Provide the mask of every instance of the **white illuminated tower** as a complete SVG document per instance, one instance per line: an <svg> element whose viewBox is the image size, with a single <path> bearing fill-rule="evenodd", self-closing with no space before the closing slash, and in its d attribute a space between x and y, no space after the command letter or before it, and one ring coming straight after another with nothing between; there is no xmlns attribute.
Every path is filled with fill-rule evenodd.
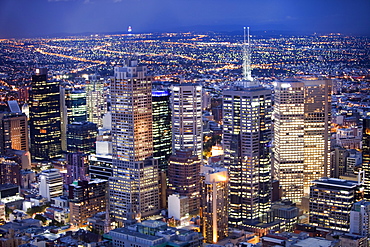
<svg viewBox="0 0 370 247"><path fill-rule="evenodd" d="M198 84L186 83L181 83L183 84L173 85L172 88L171 100L172 106L172 153L176 155L176 150L192 150L192 154L197 156L202 161L203 140L202 107L202 86Z"/></svg>
<svg viewBox="0 0 370 247"><path fill-rule="evenodd" d="M330 135L331 107L331 80L312 78L305 78L303 79L290 79L275 83L275 101L274 116L275 120L274 129L274 178L279 179L283 192L283 198L288 199L299 203L304 195L308 195L311 181L319 179L330 175Z"/></svg>
<svg viewBox="0 0 370 247"><path fill-rule="evenodd" d="M126 66L122 67L115 67L114 72L114 79L111 85L112 127L113 177L110 178L110 212L115 220L129 224L133 223L143 217L157 213L159 208L158 183L158 166L156 160L151 159L153 152L152 123L152 96L151 92L152 88L150 78L146 76L147 67L143 66L138 66L136 60L128 60Z"/></svg>
<svg viewBox="0 0 370 247"><path fill-rule="evenodd" d="M223 143L225 155L224 162L229 171L230 190L229 193L229 225L236 227L255 223L259 218L263 216L270 210L271 202L271 153L270 149L271 139L271 117L272 113L271 98L271 90L266 88L261 85L251 77L250 64L250 47L248 38L247 48L243 45L244 58L243 67L243 80L236 83L232 89L223 92Z"/></svg>

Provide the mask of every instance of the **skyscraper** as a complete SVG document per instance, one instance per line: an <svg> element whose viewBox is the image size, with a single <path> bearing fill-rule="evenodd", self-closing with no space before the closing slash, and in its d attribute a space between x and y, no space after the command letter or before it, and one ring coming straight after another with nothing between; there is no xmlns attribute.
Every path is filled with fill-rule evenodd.
<svg viewBox="0 0 370 247"><path fill-rule="evenodd" d="M60 87L60 98L61 104L60 108L61 114L61 128L62 150L67 152L67 141L68 125L77 122L83 122L87 121L87 114L86 95L85 91L80 89L76 89L68 85L69 86Z"/></svg>
<svg viewBox="0 0 370 247"><path fill-rule="evenodd" d="M243 80L237 83L229 90L223 92L223 143L225 156L224 161L225 166L229 171L230 188L229 191L229 224L236 227L256 222L270 210L271 204L271 156L270 152L271 136L271 90L260 85L259 82L253 80L251 74L249 32L247 45L244 37L243 54Z"/></svg>
<svg viewBox="0 0 370 247"><path fill-rule="evenodd" d="M192 150L177 150L176 155L171 155L169 160L168 175L168 191L170 195L177 194L188 197L189 205L189 212L193 213L199 211L200 199L200 171L201 161L197 155L192 154Z"/></svg>
<svg viewBox="0 0 370 247"><path fill-rule="evenodd" d="M271 115L272 111L271 102L271 90L264 87L255 82L242 81L239 85L235 86L232 90L223 91L223 133L224 137L223 141L225 156L224 161L225 165L229 170L230 178L230 188L229 223L235 226L239 226L246 223L251 223L258 219L270 210L271 202L271 154L270 150L271 140Z"/></svg>
<svg viewBox="0 0 370 247"><path fill-rule="evenodd" d="M9 101L8 103L10 107L10 112L0 112L0 154L5 154L5 151L8 149L22 150L28 152L29 148L28 125L27 116L21 112L17 102L15 101Z"/></svg>
<svg viewBox="0 0 370 247"><path fill-rule="evenodd" d="M362 146L362 166L364 173L365 171L364 188L364 196L366 200L370 200L370 117L366 117L363 121L363 125Z"/></svg>
<svg viewBox="0 0 370 247"><path fill-rule="evenodd" d="M209 243L215 243L227 237L228 235L228 173L226 168L222 168L204 167L202 176L201 195L201 231L205 240Z"/></svg>
<svg viewBox="0 0 370 247"><path fill-rule="evenodd" d="M310 78L303 79L291 79L275 83L275 105L274 114L275 118L274 141L274 176L279 179L283 192L283 197L291 200L295 202L300 202L302 196L309 194L309 189L312 181L330 175L330 135L331 107L331 81L326 79Z"/></svg>
<svg viewBox="0 0 370 247"><path fill-rule="evenodd" d="M172 155L170 156L168 170L168 195L177 193L181 196L187 196L189 199L189 211L193 213L199 210L200 200L200 167L202 163L203 137L202 106L202 86L198 84L186 83L181 83L172 86L171 96L172 112Z"/></svg>
<svg viewBox="0 0 370 247"><path fill-rule="evenodd" d="M114 79L111 85L112 123L113 176L110 180L110 212L115 219L120 222L132 223L137 219L157 212L159 208L158 185L158 166L155 160L151 159L153 152L152 123L152 107L151 80L146 75L147 68L144 66L138 66L136 60L128 60L126 66L122 67L115 67L114 72Z"/></svg>
<svg viewBox="0 0 370 247"><path fill-rule="evenodd" d="M172 86L171 100L172 106L172 154L176 154L176 150L191 150L193 155L198 156L200 160L202 159L203 143L203 135L202 112L202 86L198 84L186 83L178 84Z"/></svg>
<svg viewBox="0 0 370 247"><path fill-rule="evenodd" d="M106 115L107 109L107 96L105 92L104 91L104 81L98 79L97 75L89 75L88 80L89 78L89 83L86 84L86 97L87 111L87 115L88 121L97 124L98 128L103 126L103 117L105 113Z"/></svg>
<svg viewBox="0 0 370 247"><path fill-rule="evenodd" d="M30 123L31 154L34 160L38 160L40 161L53 159L61 157L61 121L60 108L59 85L57 81L47 79L47 71L46 67L41 69L36 69L36 73L32 77L32 89L30 93Z"/></svg>
<svg viewBox="0 0 370 247"><path fill-rule="evenodd" d="M89 122L75 122L67 125L68 129L67 136L67 148L68 152L79 152L87 154L95 153L96 147L97 128L96 124Z"/></svg>
<svg viewBox="0 0 370 247"><path fill-rule="evenodd" d="M170 157L172 150L172 141L171 118L170 95L169 91L159 91L157 90L152 92L153 119L153 157L158 159L159 170L167 172L169 155Z"/></svg>

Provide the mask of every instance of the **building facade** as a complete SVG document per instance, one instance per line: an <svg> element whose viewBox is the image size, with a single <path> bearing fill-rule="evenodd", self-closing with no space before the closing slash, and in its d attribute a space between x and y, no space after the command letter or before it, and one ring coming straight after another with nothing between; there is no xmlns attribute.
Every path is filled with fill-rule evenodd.
<svg viewBox="0 0 370 247"><path fill-rule="evenodd" d="M321 178L321 179L313 181L313 186L310 187L309 208L309 221L312 225L326 228L334 230L344 231L348 232L350 227L350 213L352 208L355 203L363 199L363 189L358 181L352 181L333 178Z"/></svg>
<svg viewBox="0 0 370 247"><path fill-rule="evenodd" d="M68 200L69 198L70 218L70 222L75 225L80 227L87 224L87 219L97 213L106 211L107 204L108 186L108 180L101 180L97 180L87 181L76 181L69 185L69 193Z"/></svg>
<svg viewBox="0 0 370 247"><path fill-rule="evenodd" d="M36 73L32 77L32 89L30 93L30 122L29 120L30 130L31 150L32 160L41 161L49 160L61 157L61 122L60 105L59 86L59 82L47 79L47 69L43 68L41 69L36 69Z"/></svg>
<svg viewBox="0 0 370 247"><path fill-rule="evenodd" d="M88 79L89 79L85 86L86 90L87 117L88 121L97 124L98 128L103 126L103 117L107 112L108 108L107 103L107 99L108 95L104 90L104 82L96 75L89 75Z"/></svg>
<svg viewBox="0 0 370 247"><path fill-rule="evenodd" d="M42 197L47 198L48 202L49 200L50 202L51 198L58 197L63 195L63 179L58 169L50 169L48 170L44 170L39 176L39 184L40 182L39 189L39 193Z"/></svg>
<svg viewBox="0 0 370 247"><path fill-rule="evenodd" d="M200 160L202 159L203 143L202 105L202 86L198 84L186 83L172 85L171 92L172 116L172 154L176 154L177 150L191 150L193 155L198 156Z"/></svg>
<svg viewBox="0 0 370 247"><path fill-rule="evenodd" d="M272 111L271 90L263 87L256 82L246 81L242 81L232 89L223 92L223 143L225 156L224 161L226 168L228 168L230 176L229 211L229 224L236 227L251 223L257 220L270 210L271 202L271 142L272 134L271 117Z"/></svg>
<svg viewBox="0 0 370 247"><path fill-rule="evenodd" d="M216 169L211 168L208 172L207 170L202 177L201 192L201 206L200 210L201 222L201 231L206 242L211 243L216 243L221 240L228 236L228 175L227 169L222 168Z"/></svg>
<svg viewBox="0 0 370 247"><path fill-rule="evenodd" d="M192 213L199 211L200 201L200 170L201 162L197 155L193 155L192 149L182 151L178 150L175 155L171 155L169 160L168 175L168 195L178 194L182 197L188 197L189 212Z"/></svg>
<svg viewBox="0 0 370 247"><path fill-rule="evenodd" d="M86 154L90 154L95 153L96 148L97 126L95 123L87 122L74 122L67 125L68 132L67 133L67 152L80 152Z"/></svg>
<svg viewBox="0 0 370 247"><path fill-rule="evenodd" d="M153 154L152 119L152 87L150 78L146 76L147 67L138 65L136 60L128 60L126 66L122 67L115 67L114 79L111 85L112 125L112 157L113 177L110 178L110 213L119 222L133 223L138 219L155 213L159 211L158 182L158 166L156 161L151 158Z"/></svg>
<svg viewBox="0 0 370 247"><path fill-rule="evenodd" d="M295 79L277 82L275 86L275 102L274 115L275 119L274 130L274 177L279 180L282 187L283 199L288 199L299 203L304 195L308 195L311 181L330 175L330 135L331 107L331 81L314 78L307 78L305 79Z"/></svg>
<svg viewBox="0 0 370 247"><path fill-rule="evenodd" d="M368 117L363 120L363 125L362 146L362 168L365 173L364 194L366 200L370 200L370 117Z"/></svg>
<svg viewBox="0 0 370 247"><path fill-rule="evenodd" d="M158 159L158 164L159 170L167 172L168 164L168 160L172 152L172 139L171 118L170 95L169 91L157 91L152 92L153 121L153 158Z"/></svg>

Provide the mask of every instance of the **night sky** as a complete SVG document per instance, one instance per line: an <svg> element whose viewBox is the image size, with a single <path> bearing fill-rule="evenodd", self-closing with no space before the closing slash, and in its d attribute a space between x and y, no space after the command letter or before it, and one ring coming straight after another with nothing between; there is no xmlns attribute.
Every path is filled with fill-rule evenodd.
<svg viewBox="0 0 370 247"><path fill-rule="evenodd" d="M267 30L286 31L304 34L337 32L356 35L370 35L370 0L232 0L0 0L0 38L23 37L33 37L43 35L91 33L126 33L128 26L132 26L133 33L154 32L201 31L234 31L240 29L244 26L250 26L252 30L260 31Z"/></svg>

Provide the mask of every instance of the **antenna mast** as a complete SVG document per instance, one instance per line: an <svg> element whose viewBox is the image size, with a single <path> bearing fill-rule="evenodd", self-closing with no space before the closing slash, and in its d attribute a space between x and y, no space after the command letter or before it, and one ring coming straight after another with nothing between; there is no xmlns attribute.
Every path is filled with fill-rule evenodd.
<svg viewBox="0 0 370 247"><path fill-rule="evenodd" d="M249 81L253 81L253 79L251 73L252 69L251 68L251 55L250 40L249 27L244 27L244 36L243 55L243 79ZM247 30L247 47L246 44L246 28Z"/></svg>

